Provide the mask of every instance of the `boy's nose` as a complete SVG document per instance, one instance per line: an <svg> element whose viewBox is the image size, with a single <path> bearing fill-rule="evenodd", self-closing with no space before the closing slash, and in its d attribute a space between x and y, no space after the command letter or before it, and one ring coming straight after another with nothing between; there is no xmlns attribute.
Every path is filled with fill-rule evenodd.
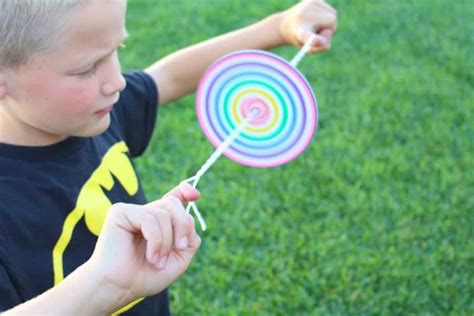
<svg viewBox="0 0 474 316"><path fill-rule="evenodd" d="M116 76L114 76L113 84L115 87L116 91L113 92L119 92L123 91L126 85L126 81L124 77L121 72L121 68L119 66L118 72Z"/></svg>
<svg viewBox="0 0 474 316"><path fill-rule="evenodd" d="M120 65L116 51L108 62L104 65L104 69L103 76L104 80L102 86L102 93L105 95L112 95L125 89L126 83L125 79L122 74Z"/></svg>
<svg viewBox="0 0 474 316"><path fill-rule="evenodd" d="M125 79L121 73L120 72L114 76L111 80L109 80L102 85L102 93L105 95L111 95L121 91L125 89L126 83Z"/></svg>

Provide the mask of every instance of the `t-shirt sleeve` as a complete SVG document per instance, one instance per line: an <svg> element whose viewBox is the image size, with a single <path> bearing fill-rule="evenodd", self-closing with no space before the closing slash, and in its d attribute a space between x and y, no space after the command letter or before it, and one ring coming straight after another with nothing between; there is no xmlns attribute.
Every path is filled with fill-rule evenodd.
<svg viewBox="0 0 474 316"><path fill-rule="evenodd" d="M133 157L141 155L148 145L152 135L156 121L158 102L158 90L154 81L149 75L144 72L131 72L124 75L127 84L125 89L121 93L120 98L111 114L111 119L116 120L122 135Z"/></svg>

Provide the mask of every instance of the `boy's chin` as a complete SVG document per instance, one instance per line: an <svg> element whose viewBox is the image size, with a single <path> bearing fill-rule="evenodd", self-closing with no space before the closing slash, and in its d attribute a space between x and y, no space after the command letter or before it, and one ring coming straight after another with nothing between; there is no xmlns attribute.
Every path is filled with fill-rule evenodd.
<svg viewBox="0 0 474 316"><path fill-rule="evenodd" d="M89 128L83 130L79 132L72 136L81 137L92 137L97 136L103 133L107 130L110 125L110 115L106 115L108 116L104 117L98 122Z"/></svg>

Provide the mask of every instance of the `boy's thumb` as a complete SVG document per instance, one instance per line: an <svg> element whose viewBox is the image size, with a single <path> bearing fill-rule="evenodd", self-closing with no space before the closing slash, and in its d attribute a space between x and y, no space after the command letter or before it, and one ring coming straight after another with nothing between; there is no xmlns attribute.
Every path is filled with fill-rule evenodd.
<svg viewBox="0 0 474 316"><path fill-rule="evenodd" d="M311 47L324 46L326 42L326 39L317 33L311 30L305 29L301 29L297 34L297 38L300 43L302 47L308 40L312 39Z"/></svg>

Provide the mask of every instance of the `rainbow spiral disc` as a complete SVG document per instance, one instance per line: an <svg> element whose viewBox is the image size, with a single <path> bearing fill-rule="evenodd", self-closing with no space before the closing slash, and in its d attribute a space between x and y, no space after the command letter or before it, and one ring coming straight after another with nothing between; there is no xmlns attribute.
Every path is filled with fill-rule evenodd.
<svg viewBox="0 0 474 316"><path fill-rule="evenodd" d="M317 127L318 114L316 98L309 84L302 74L283 59L266 51L246 50L226 55L214 63L205 73L199 85L197 95L197 113L202 130L213 145L217 147L250 115L254 116L224 154L229 158L243 165L262 168L282 165L297 157L309 144Z"/></svg>

